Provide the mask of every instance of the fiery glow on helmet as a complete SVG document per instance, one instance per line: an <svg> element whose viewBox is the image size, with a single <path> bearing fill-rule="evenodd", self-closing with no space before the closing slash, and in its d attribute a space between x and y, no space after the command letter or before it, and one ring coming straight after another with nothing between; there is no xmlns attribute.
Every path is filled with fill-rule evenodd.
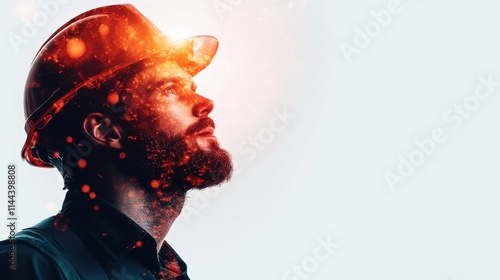
<svg viewBox="0 0 500 280"><path fill-rule="evenodd" d="M69 56L73 59L77 59L81 57L85 54L86 48L84 41L79 38L72 38L74 39L69 39L67 43L66 50Z"/></svg>
<svg viewBox="0 0 500 280"><path fill-rule="evenodd" d="M107 99L108 102L113 105L117 104L119 102L119 98L120 98L118 93L116 92L110 92L112 93L108 94Z"/></svg>
<svg viewBox="0 0 500 280"><path fill-rule="evenodd" d="M146 60L154 61L158 59L174 61L183 71L193 76L208 66L217 51L218 45L217 39L211 36L196 36L181 40L175 40L165 35L135 8L131 5L113 5L94 9L75 17L59 28L42 46L34 59L25 87L25 107L27 139L21 154L28 162L37 166L51 167L51 163L43 161L34 151L38 144L39 132L76 96L82 88L98 88L100 84L110 80L121 70ZM110 104L115 104L120 101L118 94L111 93L107 98ZM101 92L106 96L110 92Z"/></svg>
<svg viewBox="0 0 500 280"><path fill-rule="evenodd" d="M110 30L109 26L105 24L101 24L99 27L99 32L101 36L106 36L108 35Z"/></svg>

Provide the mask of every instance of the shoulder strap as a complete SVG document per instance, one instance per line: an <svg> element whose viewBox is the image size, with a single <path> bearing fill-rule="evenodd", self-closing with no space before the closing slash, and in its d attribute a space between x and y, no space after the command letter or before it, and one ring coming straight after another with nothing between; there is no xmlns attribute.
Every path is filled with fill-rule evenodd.
<svg viewBox="0 0 500 280"><path fill-rule="evenodd" d="M64 231L59 230L54 227L54 223L55 217L49 217L33 227L33 229L37 229L51 236L60 247L61 250L67 259L66 262L71 264L78 273L81 280L109 280L101 266L84 245L80 239L69 227ZM69 279L74 279L74 274L73 276ZM50 247L49 245L44 247Z"/></svg>

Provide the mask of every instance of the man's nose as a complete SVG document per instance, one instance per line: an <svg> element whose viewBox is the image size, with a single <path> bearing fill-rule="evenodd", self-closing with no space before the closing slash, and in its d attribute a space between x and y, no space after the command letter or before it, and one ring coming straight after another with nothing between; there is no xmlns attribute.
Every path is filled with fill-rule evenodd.
<svg viewBox="0 0 500 280"><path fill-rule="evenodd" d="M213 109L214 105L213 101L205 97L198 94L196 94L195 101L195 103L193 107L193 114L194 116L199 118L208 116Z"/></svg>

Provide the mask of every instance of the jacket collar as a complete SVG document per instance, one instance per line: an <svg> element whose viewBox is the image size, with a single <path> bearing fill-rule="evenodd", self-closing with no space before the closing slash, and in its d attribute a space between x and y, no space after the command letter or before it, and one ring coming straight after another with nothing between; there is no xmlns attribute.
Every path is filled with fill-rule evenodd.
<svg viewBox="0 0 500 280"><path fill-rule="evenodd" d="M100 262L104 263L124 257L129 258L146 267L154 274L159 274L163 276L169 275L175 277L186 275L187 266L184 262L168 243L164 241L159 252L156 251L156 242L154 238L135 222L104 200L98 197L91 199L87 196L69 199L67 198L60 213L67 217L68 226L75 229L75 232L79 233L84 243L91 248L89 250L98 252L97 257Z"/></svg>

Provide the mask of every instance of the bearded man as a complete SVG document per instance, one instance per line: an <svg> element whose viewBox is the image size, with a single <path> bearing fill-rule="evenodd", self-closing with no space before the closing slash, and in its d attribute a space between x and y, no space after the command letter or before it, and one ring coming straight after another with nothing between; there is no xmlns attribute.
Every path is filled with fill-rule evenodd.
<svg viewBox="0 0 500 280"><path fill-rule="evenodd" d="M168 38L131 5L112 5L91 10L74 18L57 30L43 45L35 57L27 80L25 92L25 107L27 139L21 154L32 165L43 167L56 167L62 175L67 193L60 212L35 226L19 232L14 239L0 242L0 273L4 279L188 279L185 264L178 255L164 240L172 224L181 212L187 191L221 184L230 178L232 166L229 154L221 148L213 133L215 126L209 115L214 105L212 101L198 94L193 77L210 63L218 47L218 40L210 36L197 36L178 41Z"/></svg>

